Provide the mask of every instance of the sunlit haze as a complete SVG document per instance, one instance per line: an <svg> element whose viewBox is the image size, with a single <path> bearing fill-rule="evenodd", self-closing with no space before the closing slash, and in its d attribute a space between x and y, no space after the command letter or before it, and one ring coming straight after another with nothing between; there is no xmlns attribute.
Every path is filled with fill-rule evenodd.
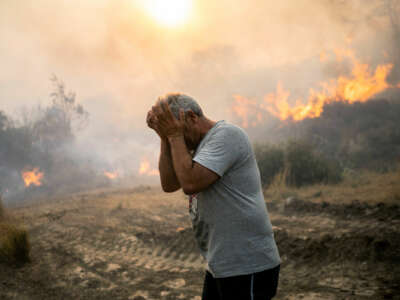
<svg viewBox="0 0 400 300"><path fill-rule="evenodd" d="M96 174L116 182L132 174L141 179L159 183L158 172L159 139L157 135L145 125L146 114L159 96L168 92L184 92L198 100L206 116L214 120L224 119L244 127L252 137L253 128L267 137L268 125L292 120L296 122L321 116L325 104L341 100L346 103L363 102L400 90L400 64L399 45L395 38L399 6L396 1L330 0L237 1L227 0L90 0L86 1L70 0L0 0L0 111L21 123L25 116L32 116L33 108L48 106L51 102L50 94L53 90L50 78L54 73L65 85L65 90L76 93L76 100L89 114L87 126L75 134L75 144L67 147L68 153L97 166ZM19 166L15 177L21 180L21 170L43 172L42 187L52 180L43 163L33 161L28 164Z"/></svg>
<svg viewBox="0 0 400 300"><path fill-rule="evenodd" d="M192 0L143 0L143 5L147 12L158 22L163 25L168 26L175 26L180 25L188 21L191 13L193 2Z"/></svg>

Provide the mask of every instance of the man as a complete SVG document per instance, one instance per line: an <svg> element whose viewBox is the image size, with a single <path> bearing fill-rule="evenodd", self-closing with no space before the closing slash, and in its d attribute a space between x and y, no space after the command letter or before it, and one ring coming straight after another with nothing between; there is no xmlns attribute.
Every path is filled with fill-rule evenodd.
<svg viewBox="0 0 400 300"><path fill-rule="evenodd" d="M189 209L192 220L194 232L201 252L208 263L203 288L203 300L262 300L270 299L275 295L278 283L280 259L262 192L259 171L250 142L246 134L241 128L224 121L215 122L205 117L198 103L190 97L182 94L168 94L160 98L148 113L147 118L148 126L156 131L161 139L161 152L159 160L159 168L162 187L165 192L173 192L181 188L189 197Z"/></svg>

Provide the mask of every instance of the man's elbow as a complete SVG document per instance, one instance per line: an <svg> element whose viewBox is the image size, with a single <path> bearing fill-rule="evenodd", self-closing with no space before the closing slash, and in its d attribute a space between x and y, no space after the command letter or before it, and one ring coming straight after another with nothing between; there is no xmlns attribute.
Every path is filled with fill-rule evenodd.
<svg viewBox="0 0 400 300"><path fill-rule="evenodd" d="M182 185L182 189L185 194L188 195L189 195L195 194L201 191L193 184L187 184L183 186Z"/></svg>
<svg viewBox="0 0 400 300"><path fill-rule="evenodd" d="M180 189L180 186L168 186L162 185L162 190L167 193L172 193Z"/></svg>

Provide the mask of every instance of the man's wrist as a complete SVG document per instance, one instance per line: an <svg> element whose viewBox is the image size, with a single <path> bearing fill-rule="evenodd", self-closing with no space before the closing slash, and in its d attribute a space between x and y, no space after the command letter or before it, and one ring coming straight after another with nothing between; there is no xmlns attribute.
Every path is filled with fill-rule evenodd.
<svg viewBox="0 0 400 300"><path fill-rule="evenodd" d="M167 136L167 140L170 142L173 142L171 141L182 139L184 137L182 133L175 133L177 134L172 134Z"/></svg>
<svg viewBox="0 0 400 300"><path fill-rule="evenodd" d="M169 146L169 142L167 137L161 137L161 144L163 144L167 146L168 148Z"/></svg>

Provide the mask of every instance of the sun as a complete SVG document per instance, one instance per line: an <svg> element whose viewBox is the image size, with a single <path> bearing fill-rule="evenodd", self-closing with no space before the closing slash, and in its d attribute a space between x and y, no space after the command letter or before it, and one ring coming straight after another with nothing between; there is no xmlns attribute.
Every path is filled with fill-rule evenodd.
<svg viewBox="0 0 400 300"><path fill-rule="evenodd" d="M144 0L143 3L144 7L151 17L153 17L156 21L165 26L172 27L180 25L185 23L190 17L193 5L193 0Z"/></svg>

